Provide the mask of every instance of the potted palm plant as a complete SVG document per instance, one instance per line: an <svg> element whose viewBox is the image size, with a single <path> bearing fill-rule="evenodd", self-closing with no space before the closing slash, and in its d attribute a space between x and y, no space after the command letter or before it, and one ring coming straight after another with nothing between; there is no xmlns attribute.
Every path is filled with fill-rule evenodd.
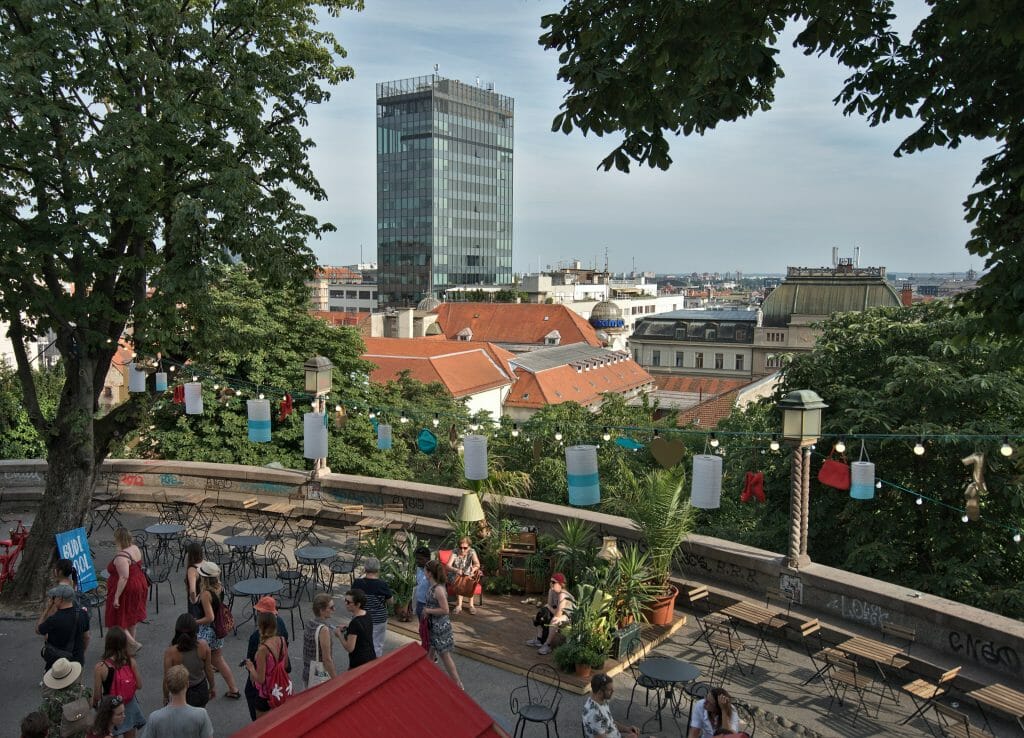
<svg viewBox="0 0 1024 738"><path fill-rule="evenodd" d="M577 587L575 594L575 606L570 616L569 624L566 630L565 642L554 650L555 663L566 672L575 669L578 675L585 678L589 676L590 669L602 667L607 656L612 642L612 631L609 619L611 596L599 588L591 584L582 584Z"/></svg>
<svg viewBox="0 0 1024 738"><path fill-rule="evenodd" d="M559 533L553 551L553 567L565 575L569 583L573 585L578 584L587 570L596 565L596 535L592 526L587 522L577 519L559 521Z"/></svg>

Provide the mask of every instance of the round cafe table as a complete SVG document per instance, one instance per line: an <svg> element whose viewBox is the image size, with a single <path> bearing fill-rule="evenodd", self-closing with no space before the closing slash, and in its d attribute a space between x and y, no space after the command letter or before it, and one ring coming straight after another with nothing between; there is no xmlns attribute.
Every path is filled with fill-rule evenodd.
<svg viewBox="0 0 1024 738"><path fill-rule="evenodd" d="M641 732L645 732L647 723L657 718L659 727L659 733L662 729L662 712L665 706L672 705L672 715L678 716L680 712L678 700L675 696L674 685L689 683L697 679L701 673L698 667L681 659L661 657L643 659L638 666L640 673L659 684L658 701L655 714L646 721L641 728Z"/></svg>
<svg viewBox="0 0 1024 738"><path fill-rule="evenodd" d="M154 536L157 540L157 544L153 559L154 562L161 562L170 558L170 542L180 537L185 530L185 526L180 524L165 523L151 524L145 528L146 533Z"/></svg>
<svg viewBox="0 0 1024 738"><path fill-rule="evenodd" d="M239 535L225 538L223 543L233 549L235 561L232 568L237 578L241 578L247 574L253 579L257 576L257 568L254 556L256 547L263 545L266 541L264 537L249 535Z"/></svg>
<svg viewBox="0 0 1024 738"><path fill-rule="evenodd" d="M294 550L297 564L301 566L310 568L310 572L304 580L301 586L305 586L306 582L312 580L314 585L318 583L325 589L327 588L325 579L323 578L320 566L323 562L335 557L338 553L335 549L325 546L308 546ZM312 600L313 588L310 588L309 595Z"/></svg>
<svg viewBox="0 0 1024 738"><path fill-rule="evenodd" d="M249 596L253 607L261 597L278 594L284 587L284 583L275 578L257 577L238 581L230 588L235 596ZM254 618L254 611L251 607L249 613L240 621L236 621L235 633L237 633L238 626Z"/></svg>

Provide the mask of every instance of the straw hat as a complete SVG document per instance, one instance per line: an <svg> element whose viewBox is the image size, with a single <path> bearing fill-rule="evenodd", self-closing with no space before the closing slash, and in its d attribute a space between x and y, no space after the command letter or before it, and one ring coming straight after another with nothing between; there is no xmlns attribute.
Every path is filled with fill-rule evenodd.
<svg viewBox="0 0 1024 738"><path fill-rule="evenodd" d="M213 562L205 560L199 564L198 571L201 576L209 578L219 578L221 571L219 566Z"/></svg>
<svg viewBox="0 0 1024 738"><path fill-rule="evenodd" d="M82 671L82 666L80 663L71 661L65 658L59 658L44 675L43 681L46 686L55 689L62 689L72 684L78 680Z"/></svg>

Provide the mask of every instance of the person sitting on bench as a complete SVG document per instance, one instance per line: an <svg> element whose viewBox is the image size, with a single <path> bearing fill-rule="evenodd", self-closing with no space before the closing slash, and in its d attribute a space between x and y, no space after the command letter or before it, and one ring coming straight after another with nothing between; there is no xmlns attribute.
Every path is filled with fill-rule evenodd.
<svg viewBox="0 0 1024 738"><path fill-rule="evenodd" d="M538 628L536 637L526 642L528 646L538 647L538 654L545 655L551 652L551 644L552 634L557 632L557 627L568 622L570 614L576 601L566 589L566 580L564 574L557 572L550 578L550 587L546 604L539 608L534 620L534 625ZM556 626L553 630L551 626Z"/></svg>

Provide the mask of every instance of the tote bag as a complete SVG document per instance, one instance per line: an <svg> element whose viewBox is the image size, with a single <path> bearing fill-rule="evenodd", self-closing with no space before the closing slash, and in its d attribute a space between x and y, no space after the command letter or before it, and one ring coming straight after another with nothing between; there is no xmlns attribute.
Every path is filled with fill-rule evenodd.
<svg viewBox="0 0 1024 738"><path fill-rule="evenodd" d="M311 688L329 680L330 676L325 667L321 658L319 636L320 630L327 626L319 625L316 632L315 639L316 648L315 653L315 658L310 663L308 678L308 687Z"/></svg>

